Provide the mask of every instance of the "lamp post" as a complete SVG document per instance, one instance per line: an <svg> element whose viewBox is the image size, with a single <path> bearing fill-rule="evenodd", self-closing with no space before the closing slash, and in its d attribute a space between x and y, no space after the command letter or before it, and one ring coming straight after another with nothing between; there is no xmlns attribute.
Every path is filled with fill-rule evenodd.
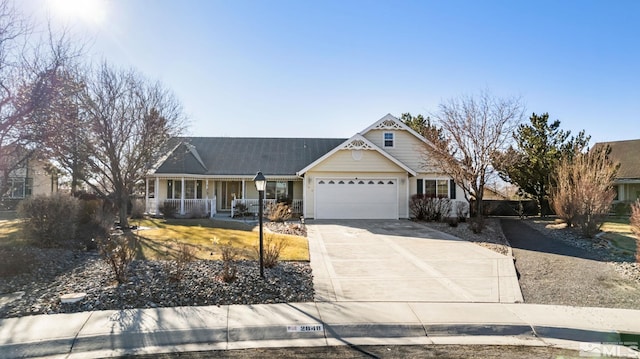
<svg viewBox="0 0 640 359"><path fill-rule="evenodd" d="M254 182L258 192L259 200L258 218L259 216L259 253L260 275L264 279L263 250L263 201L264 193L266 186L266 179L260 170L259 170L254 178Z"/></svg>

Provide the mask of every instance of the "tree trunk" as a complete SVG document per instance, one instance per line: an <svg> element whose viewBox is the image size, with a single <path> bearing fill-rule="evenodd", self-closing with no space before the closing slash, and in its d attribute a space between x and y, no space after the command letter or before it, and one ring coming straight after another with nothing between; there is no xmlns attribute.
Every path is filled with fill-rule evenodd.
<svg viewBox="0 0 640 359"><path fill-rule="evenodd" d="M128 207L129 197L127 191L122 191L122 192L119 197L119 217L120 225L123 230L125 230L129 228L128 221Z"/></svg>

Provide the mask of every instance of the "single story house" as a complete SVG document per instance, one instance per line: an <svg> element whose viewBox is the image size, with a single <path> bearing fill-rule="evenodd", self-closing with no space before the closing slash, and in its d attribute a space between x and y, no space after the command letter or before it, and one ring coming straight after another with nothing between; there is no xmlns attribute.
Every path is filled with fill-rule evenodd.
<svg viewBox="0 0 640 359"><path fill-rule="evenodd" d="M264 196L267 202L285 201L291 204L293 210L306 218L325 219L394 219L410 217L409 200L412 195L419 194L447 197L457 201L464 201L463 191L428 159L429 142L394 116L388 114L365 129L349 138L244 138L222 137L184 137L171 139L170 148L148 174L146 181L146 201L148 214L160 214L163 205L170 203L183 215L190 212L214 214L229 211L233 214L238 203L243 203L250 212L257 212L258 194L252 179L261 170L267 179L267 186Z"/></svg>
<svg viewBox="0 0 640 359"><path fill-rule="evenodd" d="M3 199L20 200L34 195L47 194L53 193L58 191L58 177L56 171L51 171L51 164L35 155L29 155L18 150L11 152L10 149L5 156L0 156L0 187L5 189L4 193L0 194ZM19 154L21 160L16 161L14 160ZM7 185L3 186L5 180Z"/></svg>
<svg viewBox="0 0 640 359"><path fill-rule="evenodd" d="M619 162L620 166L618 170L614 184L617 190L617 195L614 202L632 202L640 198L640 139L630 140L596 143L594 147L606 146L609 145L611 149L609 156L614 162Z"/></svg>

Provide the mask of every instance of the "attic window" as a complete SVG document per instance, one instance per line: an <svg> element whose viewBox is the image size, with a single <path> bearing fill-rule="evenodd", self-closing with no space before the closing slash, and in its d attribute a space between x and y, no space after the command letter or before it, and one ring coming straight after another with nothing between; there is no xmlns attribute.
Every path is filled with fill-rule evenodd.
<svg viewBox="0 0 640 359"><path fill-rule="evenodd" d="M385 132L384 135L384 147L394 147L394 134L391 132Z"/></svg>

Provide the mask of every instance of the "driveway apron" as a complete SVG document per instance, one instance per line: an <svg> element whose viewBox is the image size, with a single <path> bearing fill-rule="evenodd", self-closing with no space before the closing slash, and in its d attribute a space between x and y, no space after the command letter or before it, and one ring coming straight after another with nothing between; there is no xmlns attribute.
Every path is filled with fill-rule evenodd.
<svg viewBox="0 0 640 359"><path fill-rule="evenodd" d="M342 220L322 221L318 220L308 223L308 235L311 261L314 277L316 301L406 301L439 302L521 302L522 298L512 259L472 243L407 220Z"/></svg>

